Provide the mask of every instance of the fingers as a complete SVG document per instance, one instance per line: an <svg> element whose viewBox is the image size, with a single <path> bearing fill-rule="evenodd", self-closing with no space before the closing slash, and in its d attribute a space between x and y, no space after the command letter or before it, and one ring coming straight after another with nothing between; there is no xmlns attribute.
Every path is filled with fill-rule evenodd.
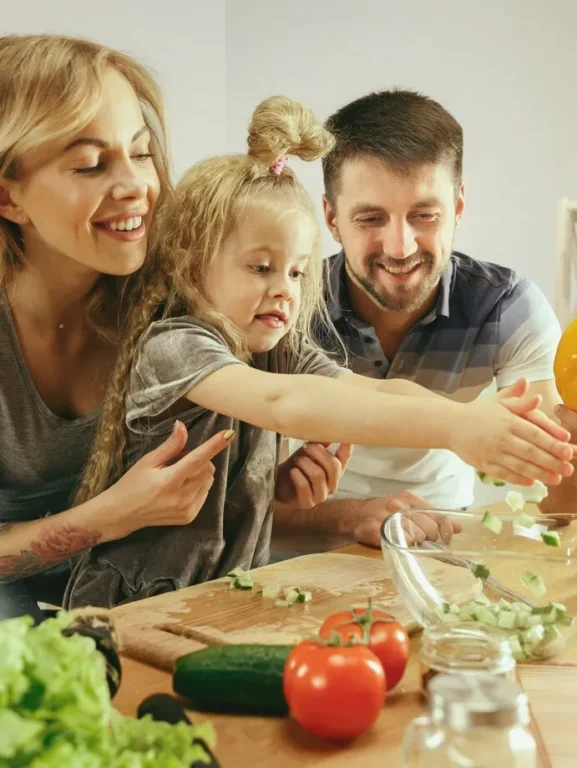
<svg viewBox="0 0 577 768"><path fill-rule="evenodd" d="M405 509L411 509L428 510L436 508L423 497L410 490L406 489L392 496L387 499L387 507L392 510L397 511Z"/></svg>
<svg viewBox="0 0 577 768"><path fill-rule="evenodd" d="M336 480L332 481L327 469L323 466L321 466L307 456L300 456L295 461L295 468L299 470L304 475L310 486L313 500L315 505L320 504L325 501L329 493L334 492L329 489L338 487L338 474Z"/></svg>
<svg viewBox="0 0 577 768"><path fill-rule="evenodd" d="M185 447L188 437L188 433L186 428L183 423L177 420L169 437L161 444L144 456L141 461L148 466L162 466L179 456Z"/></svg>
<svg viewBox="0 0 577 768"><path fill-rule="evenodd" d="M294 467L290 470L289 475L294 487L297 499L297 504L299 509L310 509L316 506L313 495L313 490L307 477L298 467Z"/></svg>
<svg viewBox="0 0 577 768"><path fill-rule="evenodd" d="M542 430L525 420L518 420L512 427L512 436L507 445L508 451L517 457L535 464L542 468L564 476L570 476L574 470L569 462L573 455L572 447L568 444L559 441L552 437ZM519 437L520 441L515 439Z"/></svg>
<svg viewBox="0 0 577 768"><path fill-rule="evenodd" d="M329 495L336 492L342 472L342 468L339 460L326 448L318 444L308 444L302 448L305 455L297 458L294 463L308 475L311 481L322 482L326 483ZM311 469L312 475L307 471L307 467ZM311 466L316 464L316 470Z"/></svg>
<svg viewBox="0 0 577 768"><path fill-rule="evenodd" d="M449 516L441 514L427 514L423 512L411 512L406 517L416 526L413 535L420 544L423 540L436 541L440 540L445 544L449 544L452 539L453 535L457 530Z"/></svg>
<svg viewBox="0 0 577 768"><path fill-rule="evenodd" d="M563 427L564 427L571 432L577 435L577 413L569 409L562 405L558 405L555 409L555 415L560 421Z"/></svg>
<svg viewBox="0 0 577 768"><path fill-rule="evenodd" d="M570 438L571 436L569 431L552 420L539 410L535 410L526 414L524 418L528 421L540 428L555 438L566 443Z"/></svg>
<svg viewBox="0 0 577 768"><path fill-rule="evenodd" d="M341 444L335 452L335 456L339 461L341 465L341 474L345 471L353 454L354 446L347 444Z"/></svg>
<svg viewBox="0 0 577 768"><path fill-rule="evenodd" d="M185 477L193 475L200 469L208 464L210 460L231 443L235 435L234 431L230 430L228 431L222 431L213 436L199 446L189 452L171 467L175 475Z"/></svg>
<svg viewBox="0 0 577 768"><path fill-rule="evenodd" d="M541 404L543 398L539 395L527 395L521 398L500 398L500 403L511 412L520 416L524 416L531 411L537 409Z"/></svg>
<svg viewBox="0 0 577 768"><path fill-rule="evenodd" d="M517 398L525 396L529 387L529 383L527 377L520 377L514 384L499 391L498 396L499 399L507 399L512 397Z"/></svg>
<svg viewBox="0 0 577 768"><path fill-rule="evenodd" d="M482 471L487 474L491 475L507 483L517 485L528 486L532 485L533 481L524 475L508 469L503 465L489 462L482 467Z"/></svg>

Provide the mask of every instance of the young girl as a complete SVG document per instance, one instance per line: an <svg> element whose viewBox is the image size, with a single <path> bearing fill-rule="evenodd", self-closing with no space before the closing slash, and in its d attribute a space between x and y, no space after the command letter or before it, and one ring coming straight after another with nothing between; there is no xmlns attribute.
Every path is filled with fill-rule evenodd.
<svg viewBox="0 0 577 768"><path fill-rule="evenodd" d="M145 296L121 350L80 498L85 500L106 487L120 452L127 464L170 430L176 416L186 424L193 444L220 430L230 430L231 443L215 460L214 486L194 522L184 528L143 529L124 540L95 548L78 562L67 590L66 605L115 605L224 575L234 567L253 568L267 563L280 434L315 441L450 449L481 470L509 481L528 484L534 477L554 484L571 471L568 434L535 410L539 398L506 398L463 405L430 394L410 382L370 380L341 369L313 345L310 336L311 321L321 309L322 273L319 233L313 203L286 163L287 154L313 161L330 149L332 139L304 106L277 96L258 106L249 130L249 155L213 158L190 169L164 210L155 254L166 271L163 318L152 323L138 342L157 306L159 295ZM129 429L128 445L124 446L124 421Z"/></svg>
<svg viewBox="0 0 577 768"><path fill-rule="evenodd" d="M60 603L69 574L68 559L94 544L123 536L143 525L184 522L202 506L211 476L211 455L226 445L221 434L175 467L164 468L164 463L178 456L186 441L186 430L180 426L167 444L135 465L129 474L99 497L69 510L95 433L99 408L116 354L118 339L131 304L141 290L155 291L154 263L147 259L148 232L153 228L156 203L168 193L162 96L156 82L144 68L130 57L91 42L58 36L0 36L0 618L29 613L42 620L37 600ZM139 284L136 273L146 259L147 270ZM166 502L159 509L157 494Z"/></svg>

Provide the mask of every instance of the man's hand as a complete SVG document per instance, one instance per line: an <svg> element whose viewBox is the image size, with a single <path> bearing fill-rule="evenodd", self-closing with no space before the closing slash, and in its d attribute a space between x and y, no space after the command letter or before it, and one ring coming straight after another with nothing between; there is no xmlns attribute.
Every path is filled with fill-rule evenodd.
<svg viewBox="0 0 577 768"><path fill-rule="evenodd" d="M274 496L277 501L299 510L308 510L322 503L337 490L340 479L347 466L352 454L352 446L344 444L339 446L334 455L328 450L329 443L307 443L279 466Z"/></svg>
<svg viewBox="0 0 577 768"><path fill-rule="evenodd" d="M553 516L557 513L577 513L577 472L571 476L563 479L560 485L554 486L548 488L548 495L539 506L540 511L544 514ZM577 413L568 409L565 406L559 405L555 408L555 414L562 426L571 433L571 443L574 443L577 438ZM562 525L562 517L556 521ZM577 468L577 462L573 463Z"/></svg>
<svg viewBox="0 0 577 768"><path fill-rule="evenodd" d="M355 528L354 537L359 543L375 547L381 547L381 527L384 519L396 512L403 510L418 510L410 514L410 531L406 532L415 540L407 543L420 543L425 540L435 541L440 540L447 545L451 540L453 534L461 531L460 526L456 525L445 515L435 513L435 507L421 497L408 489L394 495L385 497L368 500L363 509L365 519ZM426 514L430 510L434 515Z"/></svg>

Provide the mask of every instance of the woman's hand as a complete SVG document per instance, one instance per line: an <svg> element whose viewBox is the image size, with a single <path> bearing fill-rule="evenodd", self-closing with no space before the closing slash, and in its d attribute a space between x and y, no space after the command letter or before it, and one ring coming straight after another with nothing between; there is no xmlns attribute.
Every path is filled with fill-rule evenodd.
<svg viewBox="0 0 577 768"><path fill-rule="evenodd" d="M111 515L112 536L106 531L106 539L119 539L136 530L151 526L175 526L189 524L196 518L205 501L213 483L215 468L211 460L234 439L234 431L220 432L190 452L183 454L188 436L186 428L181 422L177 421L169 438L163 443L140 459L125 475L99 497Z"/></svg>
<svg viewBox="0 0 577 768"><path fill-rule="evenodd" d="M340 479L347 466L353 451L352 446L344 444L339 446L334 456L328 449L329 443L306 443L286 461L279 466L275 491L275 500L299 510L308 510L324 502L328 496L335 493L338 487Z"/></svg>

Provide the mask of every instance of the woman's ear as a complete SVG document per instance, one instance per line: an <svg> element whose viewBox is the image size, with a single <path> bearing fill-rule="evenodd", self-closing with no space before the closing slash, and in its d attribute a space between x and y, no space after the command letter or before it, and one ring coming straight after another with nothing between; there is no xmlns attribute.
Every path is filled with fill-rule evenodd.
<svg viewBox="0 0 577 768"><path fill-rule="evenodd" d="M23 225L29 223L29 218L22 208L14 202L12 195L11 183L0 177L0 216L18 225Z"/></svg>

